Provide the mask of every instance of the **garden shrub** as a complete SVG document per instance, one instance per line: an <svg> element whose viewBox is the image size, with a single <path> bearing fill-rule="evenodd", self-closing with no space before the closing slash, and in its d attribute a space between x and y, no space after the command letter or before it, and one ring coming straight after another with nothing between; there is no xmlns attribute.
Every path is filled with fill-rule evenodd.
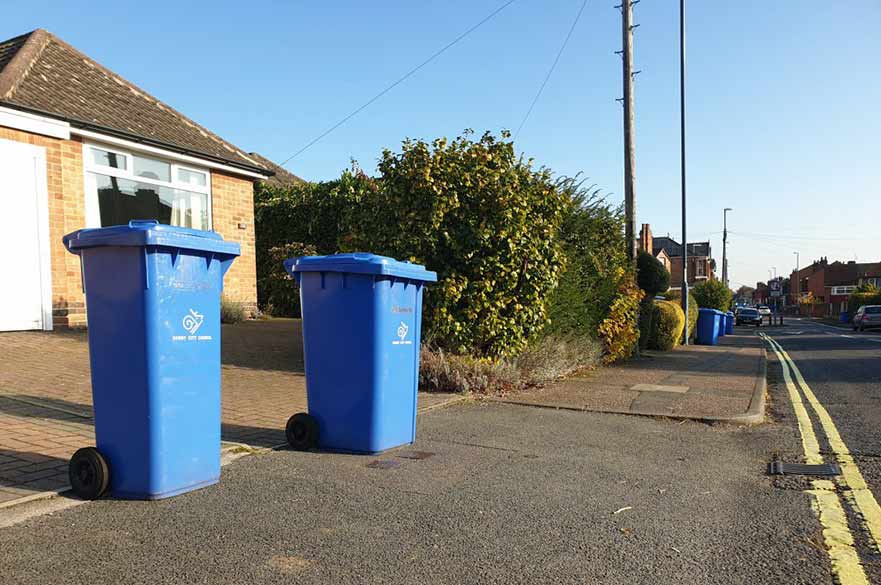
<svg viewBox="0 0 881 585"><path fill-rule="evenodd" d="M468 133L454 140L437 139L430 143L420 140L404 140L400 154L385 150L378 166L382 187L366 194L361 206L358 225L353 225L352 246L424 265L438 273L439 283L428 288L425 296L424 329L427 340L449 352L494 358L517 355L547 322L546 300L557 284L564 261L558 230L572 203L571 198L547 169L534 169L531 162L517 157L507 131L498 139L488 132L475 142Z"/></svg>
<svg viewBox="0 0 881 585"><path fill-rule="evenodd" d="M670 275L665 266L651 254L646 251L640 251L637 257L637 285L645 294L639 310L639 346L641 350L648 347L650 338L654 329L653 321L655 312L653 304L655 296L667 290L670 283Z"/></svg>
<svg viewBox="0 0 881 585"><path fill-rule="evenodd" d="M597 336L598 327L608 315L612 304L619 293L618 270L626 270L629 265L626 255L623 215L620 207L614 207L604 201L595 190L583 188L582 183L568 179L559 186L571 194L574 204L564 220L560 233L566 260L559 284L551 294L548 303L549 322L543 330L543 335L558 336Z"/></svg>
<svg viewBox="0 0 881 585"><path fill-rule="evenodd" d="M699 305L692 292L689 290L688 297L689 301L688 306L688 323L689 339L694 339L696 336L696 331L699 314ZM680 291L671 291L666 292L664 296L666 299L679 305L681 310L681 295Z"/></svg>
<svg viewBox="0 0 881 585"><path fill-rule="evenodd" d="M261 260L264 264L258 266L258 277L257 281L259 305L268 314L274 316L301 317L301 312L299 288L295 279L288 274L283 265L284 260L301 256L315 255L317 252L314 246L301 243L290 243L270 248L261 255Z"/></svg>
<svg viewBox="0 0 881 585"><path fill-rule="evenodd" d="M861 305L877 305L881 304L881 292L853 292L848 300L848 310L850 315L853 316Z"/></svg>
<svg viewBox="0 0 881 585"><path fill-rule="evenodd" d="M709 308L727 312L730 308L733 296L732 292L721 280L708 280L700 283L692 288L692 292L700 308Z"/></svg>
<svg viewBox="0 0 881 585"><path fill-rule="evenodd" d="M221 323L228 324L232 324L239 323L245 320L246 316L244 308L242 307L240 303L232 301L223 296L222 295L220 313Z"/></svg>
<svg viewBox="0 0 881 585"><path fill-rule="evenodd" d="M664 351L670 351L681 342L685 325L685 315L681 308L676 302L666 301L655 301L653 308L653 325L649 342L649 348Z"/></svg>
<svg viewBox="0 0 881 585"><path fill-rule="evenodd" d="M609 314L600 325L598 329L599 338L603 343L605 354L604 363L611 363L627 358L632 355L639 336L636 320L640 302L644 296L643 291L638 288L632 275L623 269L619 269L616 275L616 280L618 284L618 295L612 303L610 309Z"/></svg>

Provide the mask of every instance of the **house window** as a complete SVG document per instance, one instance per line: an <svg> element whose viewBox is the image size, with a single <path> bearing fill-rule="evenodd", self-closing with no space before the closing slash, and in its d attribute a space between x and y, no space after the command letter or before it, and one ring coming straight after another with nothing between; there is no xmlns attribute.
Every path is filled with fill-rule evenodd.
<svg viewBox="0 0 881 585"><path fill-rule="evenodd" d="M173 162L154 157L101 146L86 145L85 168L86 208L86 219L89 227L104 227L114 225L124 225L135 219L155 219L161 223L210 231L212 225L211 216L210 175L207 170L183 166Z"/></svg>
<svg viewBox="0 0 881 585"><path fill-rule="evenodd" d="M705 263L701 260L697 260L695 265L696 269L696 277L706 277Z"/></svg>
<svg viewBox="0 0 881 585"><path fill-rule="evenodd" d="M855 291L856 287L857 286L849 285L847 286L835 286L831 287L831 295L849 295Z"/></svg>

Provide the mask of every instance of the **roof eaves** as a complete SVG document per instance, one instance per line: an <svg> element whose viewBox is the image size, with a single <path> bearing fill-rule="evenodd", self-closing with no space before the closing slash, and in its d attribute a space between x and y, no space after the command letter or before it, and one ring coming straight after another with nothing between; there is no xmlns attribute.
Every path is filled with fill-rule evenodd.
<svg viewBox="0 0 881 585"><path fill-rule="evenodd" d="M180 154L191 156L247 171L268 176L273 176L275 171L256 165L247 165L239 161L224 158L216 155L185 147L171 143L145 137L113 128L74 118L21 105L16 103L0 100L0 106L6 107L50 118L67 122L73 127L88 130L137 143L156 147Z"/></svg>

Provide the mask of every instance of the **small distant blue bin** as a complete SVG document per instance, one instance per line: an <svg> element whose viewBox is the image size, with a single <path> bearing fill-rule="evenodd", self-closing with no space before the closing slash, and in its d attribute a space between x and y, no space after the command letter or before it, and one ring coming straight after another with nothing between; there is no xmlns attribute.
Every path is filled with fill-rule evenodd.
<svg viewBox="0 0 881 585"><path fill-rule="evenodd" d="M697 343L704 345L717 345L719 336L721 316L721 312L715 309L701 308L700 307L697 326Z"/></svg>
<svg viewBox="0 0 881 585"><path fill-rule="evenodd" d="M374 453L414 442L418 383L422 301L425 284L437 281L436 274L418 265L368 253L291 258L284 262L286 270L298 280L300 286L308 412L296 414L287 422L286 436L290 445L296 449L320 448L328 450L362 453Z"/></svg>
<svg viewBox="0 0 881 585"><path fill-rule="evenodd" d="M717 311L718 315L719 323L719 328L718 337L724 337L727 332L727 318L726 313L721 311Z"/></svg>
<svg viewBox="0 0 881 585"><path fill-rule="evenodd" d="M734 334L734 328L735 316L733 312L729 311L729 312L725 313L725 328L726 334Z"/></svg>
<svg viewBox="0 0 881 585"><path fill-rule="evenodd" d="M844 312L840 312L839 319L840 323L850 323L850 319L849 314L847 311L842 311Z"/></svg>
<svg viewBox="0 0 881 585"><path fill-rule="evenodd" d="M160 499L216 483L220 475L220 373L220 304L224 275L241 249L214 232L175 227L148 220L137 220L123 226L79 230L63 237L65 248L81 257L83 285L86 299L96 442L97 448L79 449L70 460L70 482L76 493L84 498L97 498L108 488L113 497L127 499Z"/></svg>

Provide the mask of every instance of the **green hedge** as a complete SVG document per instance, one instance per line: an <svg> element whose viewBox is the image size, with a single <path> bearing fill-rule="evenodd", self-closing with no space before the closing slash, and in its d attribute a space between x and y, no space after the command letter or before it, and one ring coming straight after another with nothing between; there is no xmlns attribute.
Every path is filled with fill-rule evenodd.
<svg viewBox="0 0 881 585"><path fill-rule="evenodd" d="M851 294L848 300L848 310L851 317L856 313L860 306L867 305L881 305L881 293L861 292L856 292Z"/></svg>
<svg viewBox="0 0 881 585"><path fill-rule="evenodd" d="M678 303L670 301L655 301L653 308L653 325L649 341L649 348L668 352L681 343L685 325L685 315Z"/></svg>
<svg viewBox="0 0 881 585"><path fill-rule="evenodd" d="M700 308L708 308L715 309L726 312L730 309L733 297L733 293L721 280L708 280L700 283L692 288L692 292Z"/></svg>
<svg viewBox="0 0 881 585"><path fill-rule="evenodd" d="M699 304L691 291L689 291L688 318L689 339L694 339L696 336L696 331L699 314ZM680 291L669 291L664 295L666 299L679 305L681 310L681 295Z"/></svg>
<svg viewBox="0 0 881 585"><path fill-rule="evenodd" d="M261 262L258 266L257 274L258 301L263 311L269 315L299 317L301 316L299 289L295 280L285 270L283 263L286 259L302 256L313 255L317 253L315 246L301 243L290 243L270 248L260 255Z"/></svg>

